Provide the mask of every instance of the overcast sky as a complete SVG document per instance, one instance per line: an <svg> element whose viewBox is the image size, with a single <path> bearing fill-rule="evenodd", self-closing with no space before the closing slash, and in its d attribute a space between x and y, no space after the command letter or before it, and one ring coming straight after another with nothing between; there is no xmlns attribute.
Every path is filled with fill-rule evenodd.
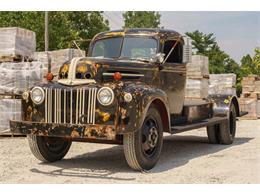
<svg viewBox="0 0 260 195"><path fill-rule="evenodd" d="M161 16L161 26L164 26L166 28L172 29L182 33L198 30L204 33L214 33L215 36L221 48L227 53L235 60L239 62L244 55L249 54L253 54L254 47L260 47L260 12L185 12L179 11L181 12L172 11L174 12L160 12ZM122 12L104 12L104 16L109 20L111 30L121 28L123 24Z"/></svg>

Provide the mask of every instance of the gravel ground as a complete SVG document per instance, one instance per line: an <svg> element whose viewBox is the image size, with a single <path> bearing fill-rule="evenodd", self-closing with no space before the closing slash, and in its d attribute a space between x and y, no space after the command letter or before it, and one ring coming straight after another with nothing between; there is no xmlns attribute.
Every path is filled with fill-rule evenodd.
<svg viewBox="0 0 260 195"><path fill-rule="evenodd" d="M205 129L200 129L172 136L165 136L162 154L159 162L155 168L148 173L141 173L133 171L128 167L124 158L123 150L122 146L100 144L82 143L73 143L71 148L64 160L49 164L45 164L40 162L33 157L28 146L26 138L0 138L0 183L260 183L260 120L244 120L238 121L237 134L236 139L233 145L214 145L208 144Z"/></svg>

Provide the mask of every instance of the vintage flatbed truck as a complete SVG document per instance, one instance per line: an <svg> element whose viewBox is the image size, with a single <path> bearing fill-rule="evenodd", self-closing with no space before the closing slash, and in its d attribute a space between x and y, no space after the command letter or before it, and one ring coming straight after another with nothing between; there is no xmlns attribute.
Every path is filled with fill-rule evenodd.
<svg viewBox="0 0 260 195"><path fill-rule="evenodd" d="M73 141L119 144L123 144L125 157L129 166L136 170L148 170L154 167L158 160L161 152L164 132L173 134L202 127L207 127L208 138L210 143L219 144L231 144L234 140L236 129L236 118L243 114L240 110L237 97L225 95L211 96L204 100L185 101L186 65L191 60L191 46L185 41L185 37L172 30L158 29L128 29L101 33L95 36L90 44L87 57L75 58L61 66L57 81L53 81L53 76L51 72L46 75L47 81L30 89L22 94L22 121L10 121L11 131L15 133L27 134L30 148L35 157L44 162L53 162L62 159L68 151Z"/></svg>

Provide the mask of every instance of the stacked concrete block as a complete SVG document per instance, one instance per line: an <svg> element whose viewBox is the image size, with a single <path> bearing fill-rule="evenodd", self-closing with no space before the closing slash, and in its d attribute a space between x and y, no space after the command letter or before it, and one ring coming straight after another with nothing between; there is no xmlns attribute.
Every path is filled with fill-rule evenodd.
<svg viewBox="0 0 260 195"><path fill-rule="evenodd" d="M0 99L0 134L2 134L8 132L10 128L9 123L10 120L21 120L21 100L15 99Z"/></svg>
<svg viewBox="0 0 260 195"><path fill-rule="evenodd" d="M199 55L196 55L192 56L192 62L188 64L187 65L187 76L185 94L185 98L188 99L204 99L208 97L209 83L209 75L208 58L204 56Z"/></svg>
<svg viewBox="0 0 260 195"><path fill-rule="evenodd" d="M23 92L42 80L42 76L43 68L42 63L36 62L25 62L31 60L35 51L36 47L36 38L35 33L29 30L24 29L15 27L9 28L0 28L0 134L5 133L9 128L9 120L20 120L21 114L21 100L15 99L10 99Z"/></svg>
<svg viewBox="0 0 260 195"><path fill-rule="evenodd" d="M186 98L195 99L202 99L207 97L208 95L208 79L194 79L189 78L186 82L186 91L185 96Z"/></svg>
<svg viewBox="0 0 260 195"><path fill-rule="evenodd" d="M51 62L51 71L54 75L58 75L59 70L61 66L64 62L70 61L72 58L77 57L85 57L85 52L81 50L73 49L67 48L69 49L65 49L50 51L48 53L46 52L35 52L34 55L34 60L42 62L46 71L48 68L48 63ZM56 79L58 78L56 77L55 77Z"/></svg>
<svg viewBox="0 0 260 195"><path fill-rule="evenodd" d="M193 55L192 58L192 62L187 64L187 77L190 78L198 78L196 79L203 78L208 78L209 74L209 68L208 57L200 55Z"/></svg>
<svg viewBox="0 0 260 195"><path fill-rule="evenodd" d="M36 36L34 32L29 30L15 27L10 27L8 28L0 28L0 61L5 61L3 62L10 61L15 61L20 60L27 59L32 57L34 52L35 52L36 46Z"/></svg>
<svg viewBox="0 0 260 195"><path fill-rule="evenodd" d="M232 73L230 74L210 74L209 77L209 95L216 95L214 94L221 95L236 95L236 87L235 89L236 81L236 75Z"/></svg>
<svg viewBox="0 0 260 195"><path fill-rule="evenodd" d="M39 62L16 62L18 63L10 62L5 62L0 64L0 94L10 93L15 94L20 94L24 91L27 90L41 82L43 77L44 71L43 63Z"/></svg>
<svg viewBox="0 0 260 195"><path fill-rule="evenodd" d="M241 106L241 110L246 111L249 113L242 118L247 119L256 119L260 118L260 77L256 75L250 75L248 76L243 78L242 81L242 94L240 99L239 100Z"/></svg>

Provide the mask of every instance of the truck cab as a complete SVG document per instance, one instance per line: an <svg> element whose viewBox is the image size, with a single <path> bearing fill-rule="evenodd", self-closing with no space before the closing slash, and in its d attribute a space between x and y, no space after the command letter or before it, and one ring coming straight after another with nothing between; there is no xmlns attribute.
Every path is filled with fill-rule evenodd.
<svg viewBox="0 0 260 195"><path fill-rule="evenodd" d="M159 159L162 147L164 132L173 134L202 127L207 127L209 142L217 144L231 144L234 140L236 128L236 118L241 114L236 96L220 95L212 96L200 101L185 101L186 65L191 61L191 47L185 37L173 30L157 29L126 29L99 33L92 40L89 47L87 57L78 57L62 64L58 75L58 80L54 82L52 72L48 73L46 81L24 92L22 96L22 121L10 121L11 131L15 133L21 133L27 135L30 148L35 157L44 162L53 162L62 159L68 151L72 142L77 141L116 144L123 144L125 157L129 166L136 170L148 170L154 167Z"/></svg>

